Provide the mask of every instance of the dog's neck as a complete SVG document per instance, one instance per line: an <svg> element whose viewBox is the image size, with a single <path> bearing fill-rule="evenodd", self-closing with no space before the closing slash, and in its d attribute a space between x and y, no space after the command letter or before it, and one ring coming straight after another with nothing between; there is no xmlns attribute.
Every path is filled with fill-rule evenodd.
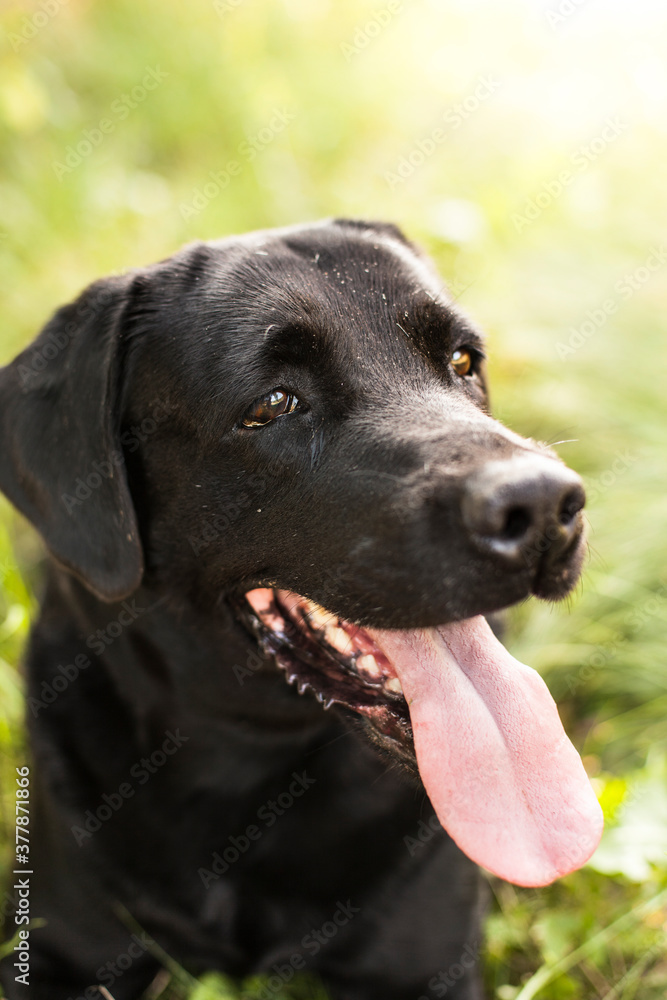
<svg viewBox="0 0 667 1000"><path fill-rule="evenodd" d="M69 573L51 563L41 619L42 626L75 619L77 628L76 644L93 669L103 670L117 692L139 717L171 719L176 711L203 725L224 719L227 726L236 723L256 741L256 729L261 729L263 741L284 745L292 740L301 745L306 734L329 728L333 720L313 698L298 696L271 659L262 654L225 599L219 601L219 616L204 616L166 592L144 585L123 601L109 604L100 600Z"/></svg>

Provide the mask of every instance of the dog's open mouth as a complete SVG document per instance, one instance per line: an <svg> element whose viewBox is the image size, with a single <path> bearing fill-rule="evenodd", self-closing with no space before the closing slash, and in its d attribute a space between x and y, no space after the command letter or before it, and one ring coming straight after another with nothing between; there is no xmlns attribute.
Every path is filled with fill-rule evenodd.
<svg viewBox="0 0 667 1000"><path fill-rule="evenodd" d="M255 615L255 631L264 650L272 654L285 673L289 682L296 684L300 692L310 689L326 709L336 702L372 719L375 726L388 737L401 742L412 739L409 715L398 676L391 663L373 640L368 631L343 621L311 601L291 592L263 589L252 590L245 596Z"/></svg>
<svg viewBox="0 0 667 1000"><path fill-rule="evenodd" d="M442 825L468 856L500 877L522 885L544 885L582 866L596 848L602 832L602 813L580 759L564 731L554 702L541 676L509 655L481 616L435 628L407 630L365 629L341 620L305 598L291 592L261 588L245 594L257 640L302 692L310 688L326 708L335 702L367 717L384 736L400 747L414 744L420 775Z"/></svg>

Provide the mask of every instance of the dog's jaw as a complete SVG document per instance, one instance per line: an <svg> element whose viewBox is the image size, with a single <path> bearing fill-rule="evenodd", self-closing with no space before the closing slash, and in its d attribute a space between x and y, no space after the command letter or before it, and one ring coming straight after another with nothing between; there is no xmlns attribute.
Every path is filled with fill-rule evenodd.
<svg viewBox="0 0 667 1000"><path fill-rule="evenodd" d="M249 591L244 599L259 642L302 693L309 689L326 708L338 704L367 719L382 741L390 740L402 758L416 756L421 777L443 826L470 857L499 876L521 885L542 886L583 865L598 844L602 832L601 811L578 755L563 730L556 707L542 678L503 649L481 616L437 628L398 630L365 629L337 618L309 600L291 592L262 588Z"/></svg>
<svg viewBox="0 0 667 1000"><path fill-rule="evenodd" d="M269 655L284 673L287 681L298 689L299 693L311 692L326 710L334 705L351 711L368 723L370 734L414 775L418 774L409 711L395 671L365 631L342 621L310 601L290 592L261 588L248 592L244 597L233 602L236 614L251 631L263 652Z"/></svg>

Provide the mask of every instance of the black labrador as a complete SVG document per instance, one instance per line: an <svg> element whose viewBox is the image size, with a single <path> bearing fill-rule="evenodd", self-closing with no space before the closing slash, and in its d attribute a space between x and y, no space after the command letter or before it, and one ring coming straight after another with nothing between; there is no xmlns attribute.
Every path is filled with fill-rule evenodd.
<svg viewBox="0 0 667 1000"><path fill-rule="evenodd" d="M335 1000L413 1000L436 997L479 998L480 889L477 863L520 885L544 885L587 860L601 834L598 804L542 680L503 651L483 617L534 594L549 601L564 597L578 579L584 547L582 482L546 446L511 433L488 414L482 337L447 295L429 260L392 225L336 220L192 245L163 262L98 282L55 314L35 342L0 373L2 490L40 531L52 556L41 611L26 654L32 768L17 771L17 801L29 809L30 826L18 826L14 899L6 934L18 937L2 971L9 999L138 998L155 977L165 952L195 975L217 969L237 978L266 973L258 995L273 998L302 970L319 977Z"/></svg>

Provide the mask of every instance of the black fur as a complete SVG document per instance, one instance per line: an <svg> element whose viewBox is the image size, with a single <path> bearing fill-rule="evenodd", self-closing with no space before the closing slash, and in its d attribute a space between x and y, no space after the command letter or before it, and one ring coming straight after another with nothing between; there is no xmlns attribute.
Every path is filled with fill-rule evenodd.
<svg viewBox="0 0 667 1000"><path fill-rule="evenodd" d="M506 430L488 415L481 336L448 299L431 265L393 226L339 220L188 247L162 263L93 284L75 303L59 310L34 343L0 374L1 429L0 486L43 536L52 555L42 609L26 654L32 753L31 917L47 921L30 935L31 987L16 984L12 957L2 967L9 999L54 1000L98 995L92 984L106 985L116 1000L137 998L160 967L147 935L196 975L213 967L239 977L263 970L280 982L296 967L318 973L337 1000L414 1000L444 995L469 1000L482 996L473 959L480 945L478 870L438 827L420 782L394 761L414 762L409 741L403 747L349 709L323 709L310 692L300 696L255 639L238 610L243 594L258 585L292 590L361 625L398 628L429 626L501 609L533 593L555 600L568 592L578 575L583 549L580 484L549 450ZM298 396L300 407L260 429L241 423L253 402L278 386ZM449 359L462 346L471 351L472 374L456 375ZM488 478L491 461L501 480Z"/></svg>

